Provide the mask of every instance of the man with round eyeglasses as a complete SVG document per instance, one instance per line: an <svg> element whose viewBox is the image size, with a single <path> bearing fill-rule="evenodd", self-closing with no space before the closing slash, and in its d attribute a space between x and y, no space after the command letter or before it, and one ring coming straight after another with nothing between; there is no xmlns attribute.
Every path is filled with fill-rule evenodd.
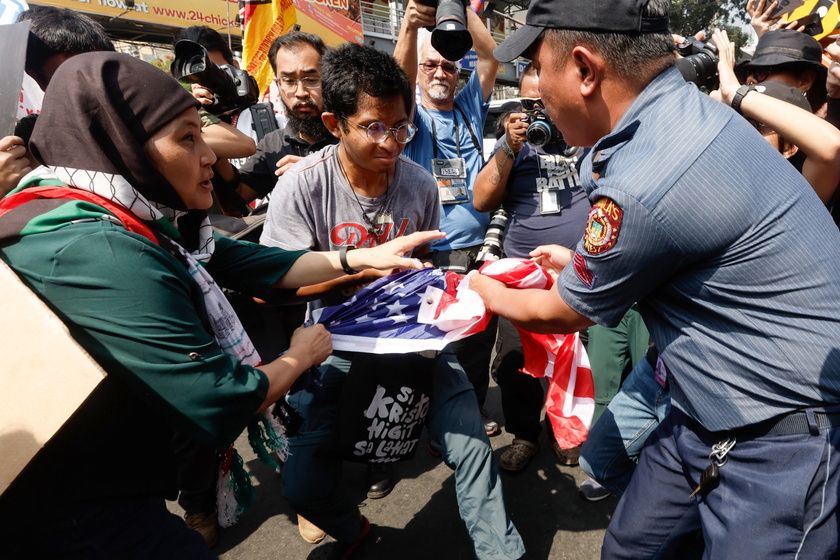
<svg viewBox="0 0 840 560"><path fill-rule="evenodd" d="M324 124L340 142L304 159L282 176L275 190L279 193L271 201L261 242L266 245L303 248L332 247L342 250L371 246L419 230L437 229L440 210L434 181L425 169L401 155L417 129L408 118L413 96L408 81L391 56L368 46L348 43L324 55ZM525 553L522 542L506 511L498 469L480 417L473 388L451 352L378 355L338 351L320 366L322 388L302 390L288 396L288 403L305 419L301 432L290 440L290 455L283 468L283 494L298 513L338 540L337 557L347 558L368 534L369 524L355 503L347 498L340 483L342 458L320 451L330 443L339 416L344 426L351 421L341 414L344 397L356 402L351 385L382 371L413 375L411 388L417 395L424 389L431 400L425 425L443 446L444 460L456 467L455 486L460 512L480 560L518 559ZM357 274L351 269L347 280L310 287L327 303L342 303L355 286L372 281L377 276L366 271Z"/></svg>

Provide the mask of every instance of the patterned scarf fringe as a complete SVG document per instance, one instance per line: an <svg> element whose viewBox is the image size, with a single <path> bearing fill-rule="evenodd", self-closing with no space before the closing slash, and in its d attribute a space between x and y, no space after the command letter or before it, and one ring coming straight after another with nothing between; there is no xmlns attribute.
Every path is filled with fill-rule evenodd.
<svg viewBox="0 0 840 560"><path fill-rule="evenodd" d="M243 459L232 445L221 453L221 463L220 472L217 483L217 497L218 519L219 525L223 528L230 527L238 521L240 516L252 506L255 500L255 493L249 473L245 471Z"/></svg>
<svg viewBox="0 0 840 560"><path fill-rule="evenodd" d="M273 411L276 405L273 405L263 413L254 416L248 423L248 438L250 446L262 463L275 469L279 468L279 464L274 458L274 453L281 461L285 461L289 454L289 444L285 426L278 420Z"/></svg>

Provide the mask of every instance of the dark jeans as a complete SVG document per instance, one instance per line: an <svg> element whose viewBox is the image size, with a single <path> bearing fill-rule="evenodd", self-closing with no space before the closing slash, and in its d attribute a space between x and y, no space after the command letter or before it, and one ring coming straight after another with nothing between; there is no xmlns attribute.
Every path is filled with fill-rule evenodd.
<svg viewBox="0 0 840 560"><path fill-rule="evenodd" d="M449 349L454 353L465 372L475 391L478 402L479 408L484 406L489 386L490 362L494 344L497 320L495 315L488 324L485 330L469 337L450 344Z"/></svg>
<svg viewBox="0 0 840 560"><path fill-rule="evenodd" d="M167 511L164 500L160 498L139 498L91 502L74 506L72 514L51 518L48 511L39 519L4 520L0 535L4 558L16 559L55 558L85 560L212 559L218 558L206 546L200 534L186 527L182 519Z"/></svg>
<svg viewBox="0 0 840 560"><path fill-rule="evenodd" d="M720 485L705 496L688 497L699 483L700 474L708 467L711 447L726 436L720 433L710 433L675 407L650 437L641 455L638 467L610 522L602 551L602 559L668 558L671 545L682 535L702 527L706 559L781 558L819 559L830 558L838 550L838 523L836 511L840 486L840 455L836 452L840 439L840 428L825 428L814 433L739 438L719 472Z"/></svg>

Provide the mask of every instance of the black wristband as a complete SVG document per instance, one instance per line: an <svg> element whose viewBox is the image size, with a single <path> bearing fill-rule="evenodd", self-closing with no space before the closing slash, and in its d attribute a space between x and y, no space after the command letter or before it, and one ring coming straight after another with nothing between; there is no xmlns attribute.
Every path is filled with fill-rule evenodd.
<svg viewBox="0 0 840 560"><path fill-rule="evenodd" d="M360 272L350 267L347 261L346 253L351 250L356 249L356 245L342 245L339 249L339 260L342 267L345 273L349 275L356 274Z"/></svg>
<svg viewBox="0 0 840 560"><path fill-rule="evenodd" d="M740 114L742 114L740 107L742 101L745 96L750 92L756 90L755 86L751 85L741 85L736 91L731 103L731 108Z"/></svg>

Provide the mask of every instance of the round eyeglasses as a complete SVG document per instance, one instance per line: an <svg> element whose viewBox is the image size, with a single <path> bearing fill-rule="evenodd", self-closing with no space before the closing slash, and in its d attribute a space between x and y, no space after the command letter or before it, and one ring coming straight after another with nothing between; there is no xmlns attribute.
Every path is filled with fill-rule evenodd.
<svg viewBox="0 0 840 560"><path fill-rule="evenodd" d="M298 88L298 84L302 85L306 90L319 89L322 84L322 79L319 77L306 77L298 79L284 76L274 80L278 87L283 90L291 93L296 92Z"/></svg>
<svg viewBox="0 0 840 560"><path fill-rule="evenodd" d="M374 122L368 125L362 125L348 119L344 119L352 124L362 129L366 130L366 135L368 140L374 143L381 143L385 141L389 134L393 134L396 141L401 144L407 144L414 136L418 128L413 123L405 123L398 126L389 128L383 122Z"/></svg>

